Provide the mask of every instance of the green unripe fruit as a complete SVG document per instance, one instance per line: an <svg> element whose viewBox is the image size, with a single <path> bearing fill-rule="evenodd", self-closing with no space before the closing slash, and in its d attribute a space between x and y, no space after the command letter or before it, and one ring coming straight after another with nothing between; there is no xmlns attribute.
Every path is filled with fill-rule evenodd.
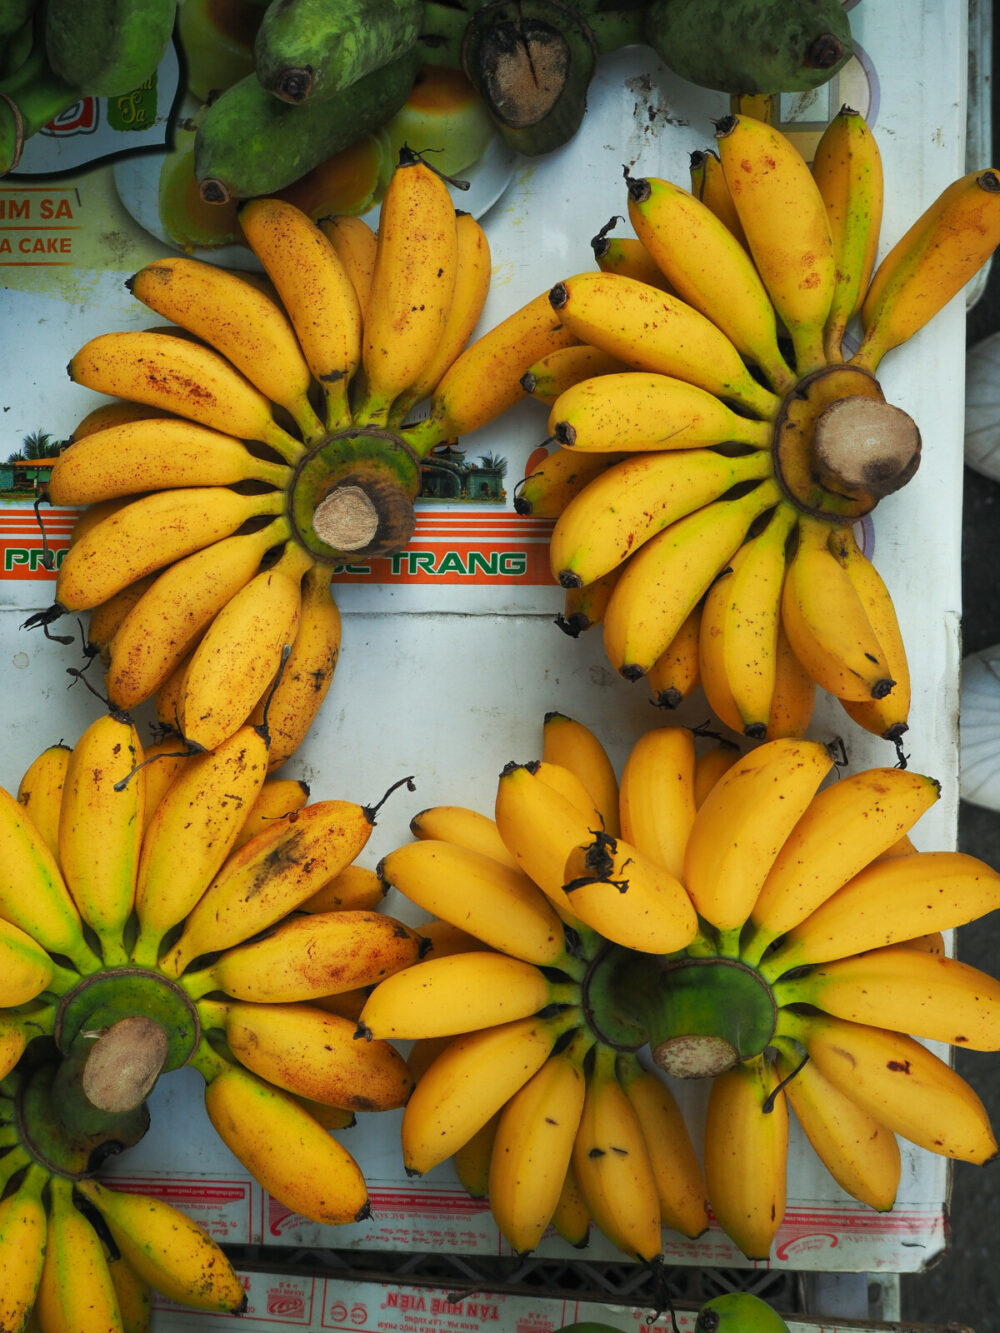
<svg viewBox="0 0 1000 1333"><path fill-rule="evenodd" d="M756 1296L749 1293L727 1293L705 1303L700 1309L695 1326L697 1333L789 1333L787 1324L768 1304Z"/></svg>

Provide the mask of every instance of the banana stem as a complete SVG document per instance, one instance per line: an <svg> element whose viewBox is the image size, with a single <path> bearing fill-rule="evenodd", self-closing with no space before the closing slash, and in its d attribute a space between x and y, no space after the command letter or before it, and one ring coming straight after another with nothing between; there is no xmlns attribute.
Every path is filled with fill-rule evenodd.
<svg viewBox="0 0 1000 1333"><path fill-rule="evenodd" d="M23 1146L18 1145L13 1148L0 1159L0 1194L16 1173L31 1164L31 1158Z"/></svg>
<svg viewBox="0 0 1000 1333"><path fill-rule="evenodd" d="M759 967L762 957L775 937L773 933L769 932L762 925L751 926L750 932L742 939L739 956L743 962L752 967Z"/></svg>
<svg viewBox="0 0 1000 1333"><path fill-rule="evenodd" d="M206 1038L203 1038L189 1059L188 1064L199 1072L207 1083L211 1083L213 1079L224 1072L232 1064L213 1048Z"/></svg>
<svg viewBox="0 0 1000 1333"><path fill-rule="evenodd" d="M20 1136L17 1127L12 1124L4 1124L0 1126L0 1148L12 1148L20 1142Z"/></svg>
<svg viewBox="0 0 1000 1333"><path fill-rule="evenodd" d="M267 437L262 441L277 451L287 463L294 464L305 453L306 446L283 428L276 422L271 422L264 433Z"/></svg>
<svg viewBox="0 0 1000 1333"><path fill-rule="evenodd" d="M198 998L196 1005L200 1021L205 1029L224 1029L229 1010L229 1006L227 1002L219 1000L209 1000Z"/></svg>
<svg viewBox="0 0 1000 1333"><path fill-rule="evenodd" d="M401 436L414 452L418 458L423 458L439 445L445 443L447 436L439 421L431 415L402 430Z"/></svg>
<svg viewBox="0 0 1000 1333"><path fill-rule="evenodd" d="M741 957L740 942L742 927L727 929L718 929L718 935L717 954L723 957L737 959Z"/></svg>
<svg viewBox="0 0 1000 1333"><path fill-rule="evenodd" d="M56 996L60 997L79 983L81 979L80 974L70 969L54 964L52 977L45 993L50 993Z"/></svg>
<svg viewBox="0 0 1000 1333"><path fill-rule="evenodd" d="M800 379L813 372L821 369L827 364L823 341L823 328L810 325L796 328L790 331L794 350L797 376Z"/></svg>

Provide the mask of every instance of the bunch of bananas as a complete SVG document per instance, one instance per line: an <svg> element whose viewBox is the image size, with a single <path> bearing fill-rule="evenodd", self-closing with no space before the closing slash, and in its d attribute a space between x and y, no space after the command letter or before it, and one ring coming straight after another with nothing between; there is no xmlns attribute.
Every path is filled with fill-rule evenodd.
<svg viewBox="0 0 1000 1333"><path fill-rule="evenodd" d="M10 1188L0 1205L0 1249L4 1270L3 1328L18 1329L36 1294L45 1327L75 1329L74 1302L113 1299L100 1241L75 1206L86 1207L113 1255L116 1249L141 1280L182 1303L234 1310L243 1298L238 1283L201 1231L151 1201L113 1192L91 1179L108 1153L138 1141L148 1126L147 1097L161 1074L189 1064L205 1078L205 1104L212 1126L251 1175L285 1206L317 1222L339 1225L368 1217L367 1187L353 1155L329 1132L353 1125L357 1113L401 1107L414 1083L403 1057L386 1041L356 1042L356 1018L368 987L420 958L428 943L416 931L376 909L384 892L375 872L353 863L369 839L378 808L337 799L308 803L308 788L292 779L268 777L267 729L247 724L212 752L192 753L168 738L143 748L128 716L112 711L92 722L73 748L51 745L31 763L15 796L0 790L0 974L0 1176ZM50 1236L43 1268L40 1249L22 1254L25 1227ZM75 1243L88 1260L78 1284L65 1245ZM46 1323L43 1306L64 1313Z"/></svg>
<svg viewBox="0 0 1000 1333"><path fill-rule="evenodd" d="M599 268L555 284L550 301L576 343L529 367L524 386L550 404L548 435L558 446L522 484L517 508L556 519L550 546L552 574L568 592L562 625L572 633L601 622L608 659L628 680L647 678L655 700L673 706L700 681L721 721L756 740L805 733L817 684L832 694L862 728L897 742L907 724L910 696L907 660L889 590L854 538L854 523L913 475L919 461L920 433L908 415L886 402L874 374L883 356L919 330L976 273L1000 240L1000 175L975 171L950 185L874 269L883 203L879 148L861 116L844 107L822 135L811 170L788 139L766 122L739 114L718 125L718 153L697 154L690 191L664 180L627 177L628 214L637 235L615 241L604 230L594 241ZM859 313L861 344L845 363L845 331Z"/></svg>
<svg viewBox="0 0 1000 1333"><path fill-rule="evenodd" d="M998 1151L985 1109L970 1086L917 1038L1000 1050L1000 982L944 955L940 933L1000 907L1000 875L968 854L916 852L907 834L940 794L935 780L900 768L866 770L819 789L834 765L828 748L814 741L780 738L720 764L715 749L696 759L694 734L683 727L652 730L635 742L618 780L598 738L579 722L554 713L545 719L542 760L506 766L498 782L494 819L459 807L431 807L411 820L415 840L388 853L377 868L385 884L479 943L403 969L374 988L361 1010L358 1033L373 1039L416 1038L415 1087L401 1122L407 1172L423 1174L453 1154L465 1187L485 1195L501 1232L519 1253L534 1248L550 1223L575 1244L583 1243L591 1219L624 1253L651 1262L661 1253L661 1223L696 1237L713 1217L748 1258L766 1260L784 1212L789 1104L834 1180L876 1210L892 1208L900 1173L898 1135L932 1152L983 1163ZM701 1168L677 1104L659 1074L711 1079Z"/></svg>
<svg viewBox="0 0 1000 1333"><path fill-rule="evenodd" d="M131 92L153 76L170 43L178 0L99 0L84 6L73 0L1 0L0 15L0 177L18 166L26 140L84 97L116 97Z"/></svg>
<svg viewBox="0 0 1000 1333"><path fill-rule="evenodd" d="M408 154L393 174L381 212L378 236L358 217L340 217L316 224L294 205L275 199L253 199L240 213L242 229L269 276L263 288L252 279L190 258L158 259L129 279L133 295L173 325L168 329L99 334L76 353L68 368L74 382L119 399L88 414L53 467L47 495L56 504L85 505L60 569L54 606L27 622L46 625L66 611L91 610L89 642L107 663L106 688L113 706L130 709L155 695L159 717L192 744L210 751L267 707L273 768L298 747L329 689L340 646L340 619L330 591L331 568L347 559L395 552L411 537L420 458L399 427L408 410L433 389L469 338L483 308L491 274L486 235L470 214L458 214L440 176Z"/></svg>

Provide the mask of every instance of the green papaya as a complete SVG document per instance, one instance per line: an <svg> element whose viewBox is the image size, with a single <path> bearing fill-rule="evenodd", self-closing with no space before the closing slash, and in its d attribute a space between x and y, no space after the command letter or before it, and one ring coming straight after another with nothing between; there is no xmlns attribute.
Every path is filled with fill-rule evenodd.
<svg viewBox="0 0 1000 1333"><path fill-rule="evenodd" d="M200 197L207 203L225 204L231 200L269 194L291 185L320 162L377 130L405 104L421 62L421 54L413 47L396 60L376 70L337 96L296 105L283 102L267 93L253 73L233 85L208 106L195 132L194 166Z"/></svg>
<svg viewBox="0 0 1000 1333"><path fill-rule="evenodd" d="M423 15L421 0L352 0L348 3L338 3L334 0L274 0L265 11L255 39L254 58L257 75L263 87L278 98L293 103L333 96L354 85L358 80L395 60L414 45L421 31Z"/></svg>
<svg viewBox="0 0 1000 1333"><path fill-rule="evenodd" d="M849 19L839 0L650 0L645 12L644 28L646 39L670 69L691 83L733 94L765 94L811 90L830 80L853 54Z"/></svg>
<svg viewBox="0 0 1000 1333"><path fill-rule="evenodd" d="M697 1333L789 1333L787 1324L765 1301L750 1293L728 1293L714 1298L704 1304L699 1311L695 1327Z"/></svg>

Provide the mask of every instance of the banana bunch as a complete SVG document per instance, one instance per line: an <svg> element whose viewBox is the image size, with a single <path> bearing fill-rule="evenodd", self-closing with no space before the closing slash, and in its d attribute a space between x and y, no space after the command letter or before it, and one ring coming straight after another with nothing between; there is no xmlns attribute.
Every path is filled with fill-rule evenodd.
<svg viewBox="0 0 1000 1333"><path fill-rule="evenodd" d="M367 1185L353 1156L329 1131L350 1127L359 1112L399 1108L411 1093L412 1077L403 1057L386 1041L356 1042L356 1015L370 986L419 960L429 941L377 908L384 890L374 871L354 863L370 837L379 808L338 799L310 803L306 784L269 775L267 728L246 724L214 751L196 752L168 737L144 748L128 715L113 710L92 722L73 747L50 745L30 765L15 796L0 789L0 1119L1 1173L34 1163L53 1168L103 1217L119 1251L148 1283L178 1300L212 1295L216 1308L236 1309L243 1294L218 1269L218 1289L197 1282L197 1264L212 1259L197 1229L178 1230L151 1200L146 1206L93 1185L90 1178L110 1149L137 1142L148 1126L147 1097L161 1075L187 1063L204 1075L207 1114L223 1141L268 1192L301 1215L329 1225L362 1220L368 1215ZM69 1294L70 1273L41 1280L39 1303L84 1298L91 1279ZM93 1282L107 1289L96 1240ZM58 1216L75 1216L70 1192L63 1192ZM131 1250L118 1235L119 1226L139 1239ZM34 1173L29 1182L34 1198L43 1184Z"/></svg>
<svg viewBox="0 0 1000 1333"><path fill-rule="evenodd" d="M489 289L490 255L485 233L469 214L457 213L442 178L410 154L395 170L382 207L378 235L357 217L338 217L316 224L295 206L277 199L253 199L239 214L243 233L268 274L266 283L187 257L155 260L128 280L133 295L171 325L144 331L102 333L79 350L68 365L73 382L115 399L86 416L53 468L48 494L53 504L85 506L60 569L54 606L28 622L46 624L65 612L91 611L90 644L106 665L106 692L115 707L130 709L155 696L159 717L195 746L213 750L248 720L268 720L273 768L298 747L329 689L339 652L342 625L330 588L331 569L346 560L389 554L407 543L414 525L413 500L420 486L419 454L400 425L411 407L432 391L471 336Z"/></svg>
<svg viewBox="0 0 1000 1333"><path fill-rule="evenodd" d="M18 166L26 140L84 97L115 97L127 94L152 77L169 46L178 0L101 0L83 7L74 0L4 0L0 5L0 41L4 45L0 63L0 177Z"/></svg>
<svg viewBox="0 0 1000 1333"><path fill-rule="evenodd" d="M87 1327L148 1329L153 1290L189 1308L219 1312L241 1312L246 1303L242 1282L218 1244L195 1222L162 1199L107 1187L95 1177L102 1159L136 1140L136 1115L105 1115L100 1125L92 1107L86 1113L90 1128L71 1130L64 1123L69 1103L79 1112L84 1106L79 1085L50 1057L28 1068L15 1070L0 1082L0 1182L0 1252L5 1280L0 1296L1 1327L14 1333L36 1325L48 1330L75 1330Z"/></svg>
<svg viewBox="0 0 1000 1333"><path fill-rule="evenodd" d="M825 129L811 168L776 127L743 114L719 122L716 153L696 154L689 190L662 179L627 177L628 214L636 236L615 240L605 227L592 243L599 268L557 283L550 292L551 306L577 343L541 357L525 374L523 387L548 405L547 434L556 447L519 487L517 507L555 520L550 545L552 574L566 591L561 627L574 634L601 623L608 658L626 680L646 678L655 702L673 707L701 681L711 707L728 727L757 740L804 734L817 686L835 696L858 725L897 744L906 727L911 697L907 659L889 589L855 539L854 523L912 476L919 462L920 434L909 416L885 400L875 375L883 356L915 333L967 282L1000 242L1000 175L973 171L946 189L875 268L884 189L878 145L861 116L845 107ZM862 337L852 356L845 349L845 332L857 315Z"/></svg>
<svg viewBox="0 0 1000 1333"><path fill-rule="evenodd" d="M549 1225L579 1245L593 1222L622 1252L650 1263L660 1254L662 1224L696 1237L711 1215L748 1258L766 1260L784 1212L789 1106L836 1183L874 1209L892 1208L900 1174L899 1136L930 1151L973 1162L986 1162L998 1151L986 1111L973 1089L920 1039L1000 1050L1000 982L944 955L941 933L1000 907L1000 874L964 853L915 851L908 833L940 794L936 780L897 767L864 771L824 786L834 763L825 745L795 738L774 739L740 756L712 747L699 755L690 729L650 730L635 743L618 778L604 748L584 725L555 712L545 717L541 760L506 766L498 781L494 818L456 806L431 807L412 818L413 841L389 852L377 866L382 881L460 933L452 952L429 956L376 985L359 1011L359 1037L416 1040L410 1063L417 1083L402 1115L402 1153L407 1172L422 1175L453 1155L460 1181L488 1203L502 1234L518 1253L534 1249ZM701 1165L664 1075L710 1079Z"/></svg>

